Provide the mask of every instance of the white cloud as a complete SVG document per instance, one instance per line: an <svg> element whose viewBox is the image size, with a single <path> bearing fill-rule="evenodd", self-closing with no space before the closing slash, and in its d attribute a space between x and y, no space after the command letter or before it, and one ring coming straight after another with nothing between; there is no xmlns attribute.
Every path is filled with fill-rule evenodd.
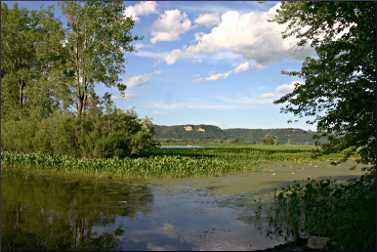
<svg viewBox="0 0 377 252"><path fill-rule="evenodd" d="M205 13L196 18L195 21L196 24L208 27L211 27L217 25L220 21L220 19L218 15L217 14Z"/></svg>
<svg viewBox="0 0 377 252"><path fill-rule="evenodd" d="M314 51L308 46L302 47L297 47L297 40L292 37L285 39L282 38L281 34L287 26L268 21L273 17L276 10L281 5L277 4L268 11L253 11L246 13L241 13L237 11L228 11L221 15L221 20L219 24L212 28L210 32L197 36L197 40L194 44L186 46L175 53L174 57L171 57L168 64L173 64L179 59L193 57L197 55L210 54L227 51L240 55L247 60L252 60L259 64L264 65L274 63L286 58L291 58L302 59Z"/></svg>
<svg viewBox="0 0 377 252"><path fill-rule="evenodd" d="M151 39L151 43L157 43L163 41L174 41L178 39L180 35L188 31L191 26L191 22L188 17L187 14L177 9L173 10L167 10L163 13L160 16L153 24L151 33L152 37Z"/></svg>
<svg viewBox="0 0 377 252"><path fill-rule="evenodd" d="M242 63L237 66L233 69L233 72L238 73L242 72L247 71L253 68L258 69L262 69L264 66L260 64L257 63L253 64L249 62L246 62Z"/></svg>
<svg viewBox="0 0 377 252"><path fill-rule="evenodd" d="M276 88L276 91L282 94L284 94L291 93L294 89L296 85L300 85L304 83L301 81L292 81L292 82L288 84L284 84L280 85Z"/></svg>
<svg viewBox="0 0 377 252"><path fill-rule="evenodd" d="M116 100L131 100L136 98L137 96L133 88L144 84L151 80L154 75L156 75L161 74L159 70L152 71L154 72L143 74L130 76L125 82L127 88L124 94L116 95L112 94L111 98L115 101Z"/></svg>
<svg viewBox="0 0 377 252"><path fill-rule="evenodd" d="M145 83L150 80L150 76L146 75L134 75L136 76L132 76L126 80L126 83L127 87L133 87L141 85Z"/></svg>
<svg viewBox="0 0 377 252"><path fill-rule="evenodd" d="M173 64L180 58L189 58L194 62L201 62L205 61L205 62L213 64L214 63L218 63L218 61L223 61L221 62L227 61L231 62L242 60L242 56L239 55L231 52L222 52L220 51L210 55L206 54L202 54L190 55L184 54L181 49L176 49L169 52L166 52L160 53L160 55L166 64Z"/></svg>
<svg viewBox="0 0 377 252"><path fill-rule="evenodd" d="M249 62L245 62L236 66L236 67L229 71L224 73L220 73L212 74L207 77L200 77L200 76L196 78L196 81L213 81L220 80L228 78L231 74L234 74L242 72L247 71L253 68L258 69L264 68L263 67L263 66L259 64L253 64Z"/></svg>
<svg viewBox="0 0 377 252"><path fill-rule="evenodd" d="M120 100L131 100L136 98L137 96L136 94L132 92L126 91L124 95L118 95L120 96L112 94L111 97L111 98L113 101Z"/></svg>
<svg viewBox="0 0 377 252"><path fill-rule="evenodd" d="M134 5L132 5L127 7L124 12L124 16L129 17L130 17L137 22L138 21L140 16L146 16L154 13L158 13L157 8L157 3L153 1L142 1Z"/></svg>
<svg viewBox="0 0 377 252"><path fill-rule="evenodd" d="M174 64L179 56L181 52L181 50L177 49L172 51L171 52L164 56L164 59L167 64Z"/></svg>
<svg viewBox="0 0 377 252"><path fill-rule="evenodd" d="M248 62L244 62L246 63L242 63L237 66L237 67L233 70L237 73L249 70L251 66L252 65Z"/></svg>
<svg viewBox="0 0 377 252"><path fill-rule="evenodd" d="M214 81L228 78L231 73L231 71L223 73L218 73L210 75L207 77L203 77L205 78L199 77L198 79L199 81L203 80L210 81Z"/></svg>
<svg viewBox="0 0 377 252"><path fill-rule="evenodd" d="M270 92L266 93L264 93L258 98L263 99L270 99L274 97L275 96L274 93Z"/></svg>
<svg viewBox="0 0 377 252"><path fill-rule="evenodd" d="M134 46L135 49L138 50L146 47L146 45L142 43L136 43Z"/></svg>
<svg viewBox="0 0 377 252"><path fill-rule="evenodd" d="M128 78L125 82L125 83L127 86L127 88L131 88L134 87L139 86L147 82L151 79L153 75L160 74L160 71L153 71L155 72L145 74L137 75L132 76Z"/></svg>

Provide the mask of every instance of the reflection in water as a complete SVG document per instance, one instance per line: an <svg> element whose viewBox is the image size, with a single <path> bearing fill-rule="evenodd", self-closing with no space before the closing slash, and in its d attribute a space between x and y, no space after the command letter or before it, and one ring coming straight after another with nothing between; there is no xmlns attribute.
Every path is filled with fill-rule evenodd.
<svg viewBox="0 0 377 252"><path fill-rule="evenodd" d="M126 216L133 219L138 212L147 213L150 209L153 198L150 189L145 186L138 186L124 185L119 187L115 185L111 187L104 184L85 182L81 180L63 180L59 178L42 178L13 173L3 173L2 183L4 219L2 241L2 248L6 249L15 248L56 249L84 248L97 249L107 249L116 248L119 244L119 238L124 232L121 226L107 232L98 233L94 230L95 225L106 225L114 223L116 216Z"/></svg>
<svg viewBox="0 0 377 252"><path fill-rule="evenodd" d="M2 241L2 247L6 249L15 248L52 249L64 250L71 249L79 249L154 250L253 250L269 248L282 242L279 240L266 237L253 223L249 223L242 218L243 213L253 213L252 206L233 204L231 200L221 197L217 198L208 194L208 190L202 189L195 189L188 185L179 184L172 186L152 185L148 183L141 184L109 181L85 181L81 179L71 179L29 176L24 174L12 173L3 173L2 185L5 217ZM242 203L251 199L243 198Z"/></svg>

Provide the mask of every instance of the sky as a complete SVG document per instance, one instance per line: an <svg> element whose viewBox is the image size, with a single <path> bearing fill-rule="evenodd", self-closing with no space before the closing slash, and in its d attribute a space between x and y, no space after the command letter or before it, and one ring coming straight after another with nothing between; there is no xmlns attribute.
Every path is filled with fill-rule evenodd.
<svg viewBox="0 0 377 252"><path fill-rule="evenodd" d="M135 19L134 35L141 35L143 39L133 43L136 52L126 53L126 72L120 76L127 87L126 95L122 96L115 88L109 89L101 85L96 88L99 95L110 91L117 107L127 110L134 109L139 116L152 118L153 123L161 125L192 124L210 124L225 128L298 128L315 130L315 126L306 123L307 118L300 119L298 122L288 123L290 119L295 119L292 114L286 114L279 112L283 104L273 104L274 100L293 90L295 83L301 84L302 80L282 74L281 70L299 70L304 57L315 55L311 47L307 46L297 48L295 38L282 39L281 33L286 27L270 21L281 3L268 1L263 2L231 1L208 2L172 1L157 2L149 1L139 2L126 2L124 15ZM55 5L55 15L64 22L64 18L57 2L21 2L18 6L33 9L38 9L48 5Z"/></svg>

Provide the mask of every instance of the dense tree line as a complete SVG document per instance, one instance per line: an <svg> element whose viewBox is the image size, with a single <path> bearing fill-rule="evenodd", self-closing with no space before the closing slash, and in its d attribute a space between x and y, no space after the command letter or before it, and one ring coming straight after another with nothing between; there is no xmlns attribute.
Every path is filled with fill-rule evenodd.
<svg viewBox="0 0 377 252"><path fill-rule="evenodd" d="M80 157L97 157L124 156L138 153L145 148L153 144L151 123L147 120L141 120L132 112L125 112L115 107L111 100L111 95L107 92L102 98L96 94L95 85L102 84L108 87L117 87L119 91L125 92L126 86L120 81L120 75L125 69L125 54L133 51L132 42L140 38L132 34L133 20L123 16L123 3L119 1L98 1L76 2L61 2L61 9L66 20L64 24L54 16L52 8L37 10L20 9L15 3L11 7L4 3L1 4L2 62L1 76L2 86L1 102L2 110L1 120L2 126L1 137L3 150L22 152L45 152L74 155Z"/></svg>

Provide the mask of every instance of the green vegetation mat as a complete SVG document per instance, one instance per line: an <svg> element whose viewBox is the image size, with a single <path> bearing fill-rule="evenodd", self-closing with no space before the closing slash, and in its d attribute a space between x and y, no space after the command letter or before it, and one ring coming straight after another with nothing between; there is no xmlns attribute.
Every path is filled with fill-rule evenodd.
<svg viewBox="0 0 377 252"><path fill-rule="evenodd" d="M123 159L114 158L110 159L78 159L67 156L36 153L26 154L20 154L5 152L2 155L2 163L5 170L22 168L27 170L52 172L63 174L84 175L102 177L125 178L169 177L176 178L199 176L221 176L237 172L256 170L261 162L266 161L289 161L300 162L306 160L318 159L335 160L340 158L340 154L336 155L316 156L318 148L287 145L289 146L274 146L252 145L247 147L245 146L225 146L220 148L192 149L153 149L146 153L142 156L133 158L128 157Z"/></svg>

